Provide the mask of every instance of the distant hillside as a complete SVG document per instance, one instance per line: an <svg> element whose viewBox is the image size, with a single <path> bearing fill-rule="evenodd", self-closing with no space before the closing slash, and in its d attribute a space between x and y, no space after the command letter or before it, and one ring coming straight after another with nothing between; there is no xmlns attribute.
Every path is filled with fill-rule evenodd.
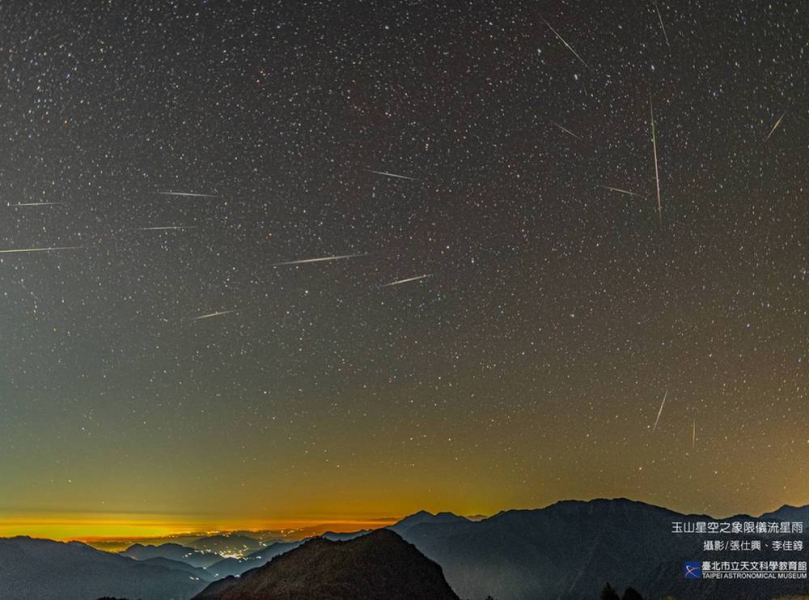
<svg viewBox="0 0 809 600"><path fill-rule="evenodd" d="M751 598L767 598L798 593L809 587L806 580L750 581L684 580L683 563L690 560L777 560L778 554L768 550L742 557L740 552L704 552L702 545L705 535L676 535L671 532L671 521L722 520L700 515L686 516L663 508L624 499L604 500L585 501L563 501L542 509L506 511L479 522L454 519L437 522L419 513L394 526L426 556L441 565L448 582L464 599L483 600L489 593L498 600L533 600L539 598L552 598L556 600L592 600L598 598L606 581L621 590L631 585L647 598L657 599L669 594L680 600L734 600L748 593ZM780 560L806 560L806 552L782 554ZM771 540L772 536L736 536L732 538ZM802 539L809 548L809 538L804 534L789 539Z"/></svg>
<svg viewBox="0 0 809 600"><path fill-rule="evenodd" d="M352 600L361 598L365 600L459 600L444 578L440 567L423 556L413 545L406 542L396 533L382 529L349 541L337 542L321 538L310 539L300 547L277 557L263 567L246 572L239 578L230 577L213 584L195 598L202 600Z"/></svg>
<svg viewBox="0 0 809 600"><path fill-rule="evenodd" d="M143 560L155 558L163 558L175 561L180 561L194 567L206 568L222 559L221 555L213 552L205 552L192 548L173 543L167 543L156 546L149 545L145 546L137 542L119 554L138 560Z"/></svg>
<svg viewBox="0 0 809 600"><path fill-rule="evenodd" d="M358 530L360 531L351 532L339 533L328 531L316 537L321 537L333 541L347 541L369 533L372 530Z"/></svg>
<svg viewBox="0 0 809 600"><path fill-rule="evenodd" d="M430 524L468 523L470 521L464 517L459 516L449 512L440 512L435 514L425 511L420 511L412 515L406 517L388 528L402 535L411 528L417 525Z"/></svg>
<svg viewBox="0 0 809 600"><path fill-rule="evenodd" d="M788 505L785 505L774 511L763 514L760 518L764 520L800 521L805 522L809 527L809 506L796 507Z"/></svg>
<svg viewBox="0 0 809 600"><path fill-rule="evenodd" d="M155 557L139 561L143 564L160 566L172 570L176 570L184 572L203 581L209 582L218 579L204 568L196 567L181 561L173 560L161 557Z"/></svg>
<svg viewBox="0 0 809 600"><path fill-rule="evenodd" d="M127 557L99 551L79 542L62 543L25 537L0 538L0 598L12 600L57 600L92 599L108 596L146 600L189 599L202 589L207 583L195 579L186 572L168 569L163 566L144 564Z"/></svg>

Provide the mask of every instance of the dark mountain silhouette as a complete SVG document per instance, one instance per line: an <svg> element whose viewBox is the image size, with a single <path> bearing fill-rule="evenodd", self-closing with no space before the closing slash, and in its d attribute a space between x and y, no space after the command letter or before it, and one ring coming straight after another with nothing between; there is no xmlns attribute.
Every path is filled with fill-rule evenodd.
<svg viewBox="0 0 809 600"><path fill-rule="evenodd" d="M195 567L184 562L169 559L161 557L155 557L139 561L143 564L160 566L172 570L176 570L184 572L205 582L210 582L218 578L214 576L204 568Z"/></svg>
<svg viewBox="0 0 809 600"><path fill-rule="evenodd" d="M371 532L371 530L361 530L353 532L339 533L329 531L322 533L319 537L333 541L347 541L353 539Z"/></svg>
<svg viewBox="0 0 809 600"><path fill-rule="evenodd" d="M0 598L18 600L53 600L92 599L107 596L148 600L189 599L205 587L205 582L193 579L188 573L155 565L144 564L124 556L100 551L78 542L64 543L25 537L0 538Z"/></svg>
<svg viewBox="0 0 809 600"><path fill-rule="evenodd" d="M684 580L683 562L691 560L758 560L751 555L742 558L739 552L703 552L704 535L675 534L671 532L671 521L721 520L702 515L685 516L663 508L624 499L604 500L560 502L543 509L506 511L479 522L447 519L444 523L425 518L421 512L392 526L429 558L441 565L448 582L459 595L470 600L481 600L490 594L499 600L530 600L538 598L552 598L560 600L590 600L597 597L607 581L619 590L631 586L647 598L660 598L670 594L680 600L734 599L746 593L753 598L769 598L802 591L807 585L807 580L747 580L735 582L724 580ZM761 534L750 536L736 535L733 539L772 539ZM757 556L775 561L772 551L763 551ZM798 552L780 560L798 560Z"/></svg>
<svg viewBox="0 0 809 600"><path fill-rule="evenodd" d="M797 507L788 505L784 505L777 510L768 513L764 513L760 518L763 520L776 520L794 522L799 520L809 525L809 505L800 507Z"/></svg>
<svg viewBox="0 0 809 600"><path fill-rule="evenodd" d="M408 530L417 525L427 524L466 523L470 521L465 518L449 512L440 512L435 514L425 511L420 511L403 519L388 528L402 535Z"/></svg>
<svg viewBox="0 0 809 600"><path fill-rule="evenodd" d="M439 566L426 558L411 544L407 543L397 533L382 529L349 541L336 542L321 538L311 539L298 548L277 557L263 567L246 572L239 578L230 577L213 584L195 598L199 600L289 600L296 599L319 600L459 600L457 596L448 585Z"/></svg>
<svg viewBox="0 0 809 600"><path fill-rule="evenodd" d="M156 546L136 543L119 554L138 560L144 560L154 558L163 558L175 561L179 561L195 567L205 568L223 559L221 555L211 552L205 552L189 547L173 543L167 543Z"/></svg>

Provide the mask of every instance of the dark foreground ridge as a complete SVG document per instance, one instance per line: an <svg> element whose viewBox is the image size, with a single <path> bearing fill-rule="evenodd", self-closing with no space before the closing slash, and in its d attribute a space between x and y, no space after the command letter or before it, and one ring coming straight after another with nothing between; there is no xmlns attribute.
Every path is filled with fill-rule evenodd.
<svg viewBox="0 0 809 600"><path fill-rule="evenodd" d="M201 590L207 582L186 571L169 568L163 565L140 562L125 556L99 551L79 542L64 543L26 537L0 539L0 600L90 600L107 596L145 600L188 599Z"/></svg>
<svg viewBox="0 0 809 600"><path fill-rule="evenodd" d="M446 581L439 565L428 559L412 545L391 530L378 530L350 541L340 542L319 538L308 541L300 547L275 558L265 566L245 572L240 578L230 577L212 584L197 596L194 600L284 600L303 597L309 600L352 600L358 598L369 600L459 600Z"/></svg>

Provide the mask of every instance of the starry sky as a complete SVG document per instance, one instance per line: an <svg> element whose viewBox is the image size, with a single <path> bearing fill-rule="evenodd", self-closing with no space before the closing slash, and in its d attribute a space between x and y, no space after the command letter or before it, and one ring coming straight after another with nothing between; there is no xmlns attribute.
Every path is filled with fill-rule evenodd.
<svg viewBox="0 0 809 600"><path fill-rule="evenodd" d="M13 0L0 5L0 532L58 536L396 517L421 509L490 514L508 508L540 507L562 499L624 496L680 510L723 516L809 502L809 292L809 130L807 60L809 10L801 0L652 2L516 1L192 1L31 3Z"/></svg>

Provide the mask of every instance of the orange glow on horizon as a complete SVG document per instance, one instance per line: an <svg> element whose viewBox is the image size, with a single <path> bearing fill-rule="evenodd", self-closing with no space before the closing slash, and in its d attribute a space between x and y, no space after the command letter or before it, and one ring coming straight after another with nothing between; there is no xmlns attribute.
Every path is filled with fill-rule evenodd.
<svg viewBox="0 0 809 600"><path fill-rule="evenodd" d="M329 531L340 533L387 526L397 522L396 518L369 519L343 518L330 519L264 520L242 520L199 518L184 518L173 515L148 515L106 514L102 516L90 514L33 514L24 516L0 517L0 537L28 536L63 541L78 541L90 544L114 542L120 540L130 542L160 540L167 541L171 538L201 536L233 531L275 531L282 532L292 538L306 537Z"/></svg>

